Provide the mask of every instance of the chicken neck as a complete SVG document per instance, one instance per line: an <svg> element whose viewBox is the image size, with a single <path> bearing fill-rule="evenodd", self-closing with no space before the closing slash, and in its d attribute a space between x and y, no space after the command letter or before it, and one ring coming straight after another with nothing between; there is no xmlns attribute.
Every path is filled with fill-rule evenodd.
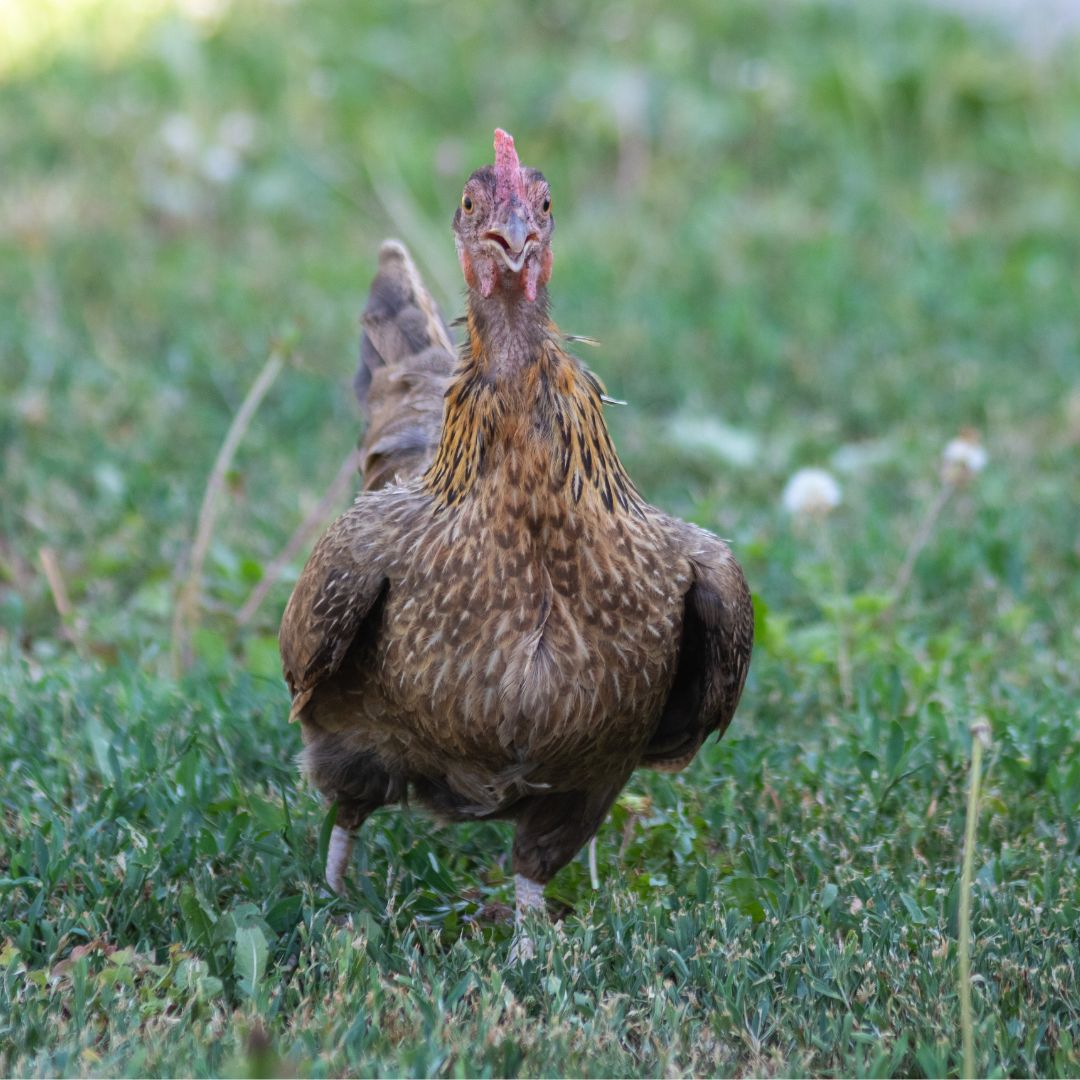
<svg viewBox="0 0 1080 1080"><path fill-rule="evenodd" d="M534 302L529 302L518 287L498 288L487 298L476 289L469 290L467 306L468 353L487 378L497 382L520 382L524 373L541 359L547 344L558 332L549 319L547 289L541 285Z"/></svg>
<svg viewBox="0 0 1080 1080"><path fill-rule="evenodd" d="M488 298L471 289L467 316L468 336L456 376L447 393L439 446L425 477L425 486L446 507L465 499L496 461L512 459L543 471L544 489L561 493L573 504L608 513L643 513L643 504L615 450L603 414L603 388L593 375L562 348L560 332L548 317L546 290L541 289L534 303L508 290L497 290ZM509 472L510 478L522 476L516 467Z"/></svg>

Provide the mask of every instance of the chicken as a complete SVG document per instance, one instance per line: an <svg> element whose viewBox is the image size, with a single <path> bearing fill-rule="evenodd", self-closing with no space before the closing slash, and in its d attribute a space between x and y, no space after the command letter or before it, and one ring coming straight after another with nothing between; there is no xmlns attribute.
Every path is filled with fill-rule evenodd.
<svg viewBox="0 0 1080 1080"><path fill-rule="evenodd" d="M284 671L304 740L303 767L320 792L339 805L325 871L331 888L341 891L355 833L374 809L413 797L445 820L511 819L515 824L512 854L518 927L530 909L543 907L543 887L592 837L635 768L682 769L712 732L722 734L732 719L748 670L754 630L750 594L740 568L724 541L647 505L628 475L606 429L603 386L567 349L547 310L554 224L549 187L541 172L520 165L511 136L495 132L495 162L469 177L452 224L467 289L466 341L455 362L450 335L402 245L384 243L366 311L357 391L369 419L361 460L366 489L318 542L294 590L279 630ZM529 939L518 936L519 955L528 955Z"/></svg>

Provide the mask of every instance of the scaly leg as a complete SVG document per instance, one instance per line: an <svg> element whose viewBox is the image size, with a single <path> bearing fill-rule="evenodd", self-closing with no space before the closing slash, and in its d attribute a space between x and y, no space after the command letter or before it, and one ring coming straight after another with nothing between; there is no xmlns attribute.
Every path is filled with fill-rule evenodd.
<svg viewBox="0 0 1080 1080"><path fill-rule="evenodd" d="M356 837L356 831L343 828L335 824L332 829L328 847L325 874L326 882L332 892L339 895L343 893L345 873L349 864Z"/></svg>
<svg viewBox="0 0 1080 1080"><path fill-rule="evenodd" d="M515 930L508 961L513 965L533 958L535 954L535 944L525 928L525 921L529 912L545 910L544 885L519 874L515 874Z"/></svg>
<svg viewBox="0 0 1080 1080"><path fill-rule="evenodd" d="M348 871L354 846L360 827L370 814L382 804L374 800L367 803L339 804L339 811L329 839L325 871L325 879L328 886L333 893L340 895L345 891L345 878Z"/></svg>
<svg viewBox="0 0 1080 1080"><path fill-rule="evenodd" d="M306 749L304 755L305 770L327 799L337 803L338 811L329 841L325 870L325 881L332 892L339 895L344 892L345 881L356 836L362 824L372 812L387 803L399 800L404 793L404 782L391 777L381 766L370 750L352 748L341 733L326 733L305 728Z"/></svg>

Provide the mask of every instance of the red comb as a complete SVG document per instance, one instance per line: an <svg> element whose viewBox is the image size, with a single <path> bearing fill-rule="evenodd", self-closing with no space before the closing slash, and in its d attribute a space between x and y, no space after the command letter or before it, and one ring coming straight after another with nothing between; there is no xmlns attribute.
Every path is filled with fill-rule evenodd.
<svg viewBox="0 0 1080 1080"><path fill-rule="evenodd" d="M524 189L521 176L521 167L512 136L502 129L496 129L494 135L496 187L498 199L508 199L516 193L519 197L524 197Z"/></svg>

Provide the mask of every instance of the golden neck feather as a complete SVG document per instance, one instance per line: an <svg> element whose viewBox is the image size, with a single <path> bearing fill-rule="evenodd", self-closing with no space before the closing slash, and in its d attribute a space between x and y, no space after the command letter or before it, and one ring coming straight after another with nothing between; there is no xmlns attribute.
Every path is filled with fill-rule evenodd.
<svg viewBox="0 0 1080 1080"><path fill-rule="evenodd" d="M527 359L518 353L507 359L492 349L471 308L468 321L469 334L456 376L446 394L443 423L437 452L423 479L426 488L445 508L462 502L498 459L508 454L541 461L550 490L575 504L592 505L609 513L642 513L644 504L616 453L603 414L603 389L598 380L560 346L557 328L547 320Z"/></svg>

